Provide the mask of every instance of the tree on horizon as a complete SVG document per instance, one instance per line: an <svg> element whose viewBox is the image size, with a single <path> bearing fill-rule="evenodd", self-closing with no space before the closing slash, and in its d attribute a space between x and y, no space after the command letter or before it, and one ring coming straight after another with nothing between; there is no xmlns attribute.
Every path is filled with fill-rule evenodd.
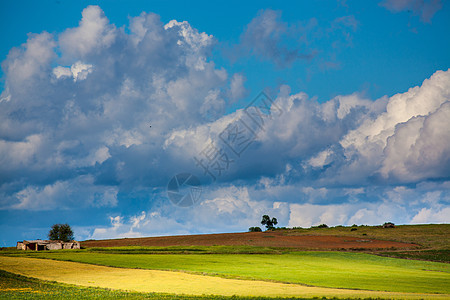
<svg viewBox="0 0 450 300"><path fill-rule="evenodd" d="M274 229L274 225L277 225L278 223L277 219L275 217L271 219L270 218L268 215L263 215L262 218L261 224L266 226L266 230L270 230Z"/></svg>
<svg viewBox="0 0 450 300"><path fill-rule="evenodd" d="M51 240L60 240L66 242L73 240L74 240L74 234L70 226L71 225L65 224L54 224L48 234L48 238Z"/></svg>

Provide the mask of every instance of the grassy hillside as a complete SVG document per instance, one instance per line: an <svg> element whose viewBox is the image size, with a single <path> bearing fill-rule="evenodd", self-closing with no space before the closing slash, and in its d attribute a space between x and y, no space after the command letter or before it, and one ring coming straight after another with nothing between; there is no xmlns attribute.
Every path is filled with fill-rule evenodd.
<svg viewBox="0 0 450 300"><path fill-rule="evenodd" d="M450 224L427 224L423 225L401 225L394 228L383 228L379 226L366 226L348 227L340 226L329 228L318 228L298 229L286 230L284 234L291 235L327 235L342 236L361 237L378 239L392 241L411 243L417 244L421 246L425 249L445 249L450 250Z"/></svg>
<svg viewBox="0 0 450 300"><path fill-rule="evenodd" d="M359 251L392 257L443 262L450 262L450 224L427 224L425 225L401 225L394 228L383 228L379 226L338 226L330 228L314 228L278 229L273 231L258 233L218 234L210 235L181 236L104 240L91 240L82 242L82 246L98 252L105 251L119 253L208 253L225 254L229 253L254 254L268 253L277 254L289 252L295 250L312 250ZM392 242L411 243L414 245L404 247ZM324 237L319 242L317 237ZM112 246L127 246L119 248ZM383 243L374 241L388 241ZM328 237L336 237L334 240Z"/></svg>
<svg viewBox="0 0 450 300"><path fill-rule="evenodd" d="M326 235L288 234L294 232L287 230L278 230L274 231L233 233L195 235L173 236L138 238L130 238L94 241L92 240L82 242L82 247L106 247L129 246L148 246L159 247L182 246L212 246L216 245L227 246L247 246L270 247L282 247L294 249L309 250L370 249L386 249L390 248L403 249L417 249L419 246L415 244L364 238L357 236L353 237L332 235Z"/></svg>
<svg viewBox="0 0 450 300"><path fill-rule="evenodd" d="M319 236L350 237L360 239L372 239L416 244L423 249L446 249L450 250L450 224L427 224L425 225L401 225L394 228L383 228L380 226L358 226L354 227L344 226L339 226L328 228L314 228L278 229L272 232L227 234L197 235L162 237L138 238L103 240L89 240L81 243L83 247L104 247L127 246L148 246L159 247L182 246L211 246L216 245L221 246L255 246L278 247L282 248L287 246L292 247L289 243L295 243L295 240L289 240L288 237L305 236ZM314 247L329 248L325 239L322 245L314 245ZM311 246L308 244L302 245L300 242L299 248ZM359 242L359 247L369 246ZM279 243L273 243L273 241L279 241ZM327 241L330 243L334 241Z"/></svg>
<svg viewBox="0 0 450 300"><path fill-rule="evenodd" d="M450 262L450 224L427 224L423 225L401 225L394 228L383 228L380 226L366 226L346 227L340 226L329 228L319 228L297 229L283 231L288 235L328 235L339 236L360 237L408 243L413 243L419 245L419 249L411 249L407 251L392 249L394 251L377 250L373 251L365 248L365 252L386 256L400 258L423 260L441 262Z"/></svg>

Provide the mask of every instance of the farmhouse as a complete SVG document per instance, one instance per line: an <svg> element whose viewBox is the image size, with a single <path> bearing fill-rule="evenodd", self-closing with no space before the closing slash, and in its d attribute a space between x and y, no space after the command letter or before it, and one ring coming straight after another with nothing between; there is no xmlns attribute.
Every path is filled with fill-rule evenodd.
<svg viewBox="0 0 450 300"><path fill-rule="evenodd" d="M17 242L17 244L16 248L19 250L32 250L36 251L47 250L70 249L80 249L80 243L76 241L65 242L57 240L27 240L29 241L23 240L25 241L21 241Z"/></svg>

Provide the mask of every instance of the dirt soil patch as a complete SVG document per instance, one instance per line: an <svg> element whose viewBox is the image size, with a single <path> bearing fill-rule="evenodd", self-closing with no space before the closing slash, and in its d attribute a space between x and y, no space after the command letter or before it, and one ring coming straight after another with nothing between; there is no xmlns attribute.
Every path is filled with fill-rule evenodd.
<svg viewBox="0 0 450 300"><path fill-rule="evenodd" d="M107 240L92 240L81 242L81 247L108 247L131 246L154 246L158 247L177 246L209 246L220 245L229 246L238 245L289 248L294 248L304 250L330 250L373 249L386 249L390 248L403 249L409 249L419 247L415 244L371 239L366 238L316 235L286 235L282 232L273 231L275 232L237 233L214 234L156 237L115 239Z"/></svg>

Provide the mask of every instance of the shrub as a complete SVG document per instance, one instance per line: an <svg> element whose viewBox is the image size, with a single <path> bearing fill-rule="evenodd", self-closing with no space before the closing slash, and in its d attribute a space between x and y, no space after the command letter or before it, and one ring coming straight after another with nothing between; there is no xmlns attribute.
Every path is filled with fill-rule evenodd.
<svg viewBox="0 0 450 300"><path fill-rule="evenodd" d="M328 228L328 225L326 224L321 224L316 227L318 228Z"/></svg>
<svg viewBox="0 0 450 300"><path fill-rule="evenodd" d="M351 231L356 231L358 229L356 228L351 228Z"/></svg>
<svg viewBox="0 0 450 300"><path fill-rule="evenodd" d="M259 227L250 227L249 230L249 232L262 232L262 229Z"/></svg>
<svg viewBox="0 0 450 300"><path fill-rule="evenodd" d="M383 224L383 228L395 228L395 224L391 222L387 222Z"/></svg>

